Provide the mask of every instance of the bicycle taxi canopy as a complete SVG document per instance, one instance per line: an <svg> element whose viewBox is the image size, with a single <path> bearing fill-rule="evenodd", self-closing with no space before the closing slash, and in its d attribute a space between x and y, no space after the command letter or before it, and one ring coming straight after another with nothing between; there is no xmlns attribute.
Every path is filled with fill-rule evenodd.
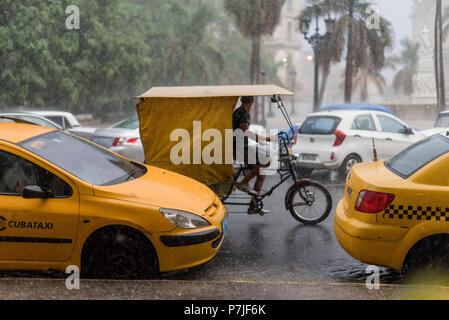
<svg viewBox="0 0 449 320"><path fill-rule="evenodd" d="M181 87L154 87L137 97L141 100L137 105L137 110L140 126L140 134L147 164L185 175L208 185L213 185L228 181L233 174L233 169L226 159L226 147L225 138L227 129L232 129L232 114L241 96L272 96L272 102L277 102L283 113L286 111L279 96L291 96L295 93L274 85L244 85L242 86L203 86ZM202 153L206 151L209 144L216 142L216 137L205 134L208 130L219 134L224 139L217 144L221 147L222 159L211 164L205 163L201 157ZM184 151L187 160L180 163L173 161L173 155L177 156Z"/></svg>

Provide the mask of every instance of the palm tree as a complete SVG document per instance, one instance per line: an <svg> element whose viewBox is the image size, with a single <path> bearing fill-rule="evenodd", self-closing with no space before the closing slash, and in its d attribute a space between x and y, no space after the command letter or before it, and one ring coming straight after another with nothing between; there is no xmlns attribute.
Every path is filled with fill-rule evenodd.
<svg viewBox="0 0 449 320"><path fill-rule="evenodd" d="M347 14L342 18L346 27L346 51L347 49L345 80L345 102L350 103L352 99L352 94L353 78L359 69L365 70L365 73L375 75L384 67L385 61L385 51L393 47L393 30L390 22L380 16L379 29L369 29L366 25L366 16L367 8L372 4L362 0L345 0ZM336 32L337 35L341 34L343 32Z"/></svg>
<svg viewBox="0 0 449 320"><path fill-rule="evenodd" d="M360 102L367 102L369 98L369 84L371 83L375 85L379 93L383 94L386 81L382 74L381 75L381 70L375 68L370 64L369 66L360 70L359 71L354 79L353 87L355 91L359 89L360 91Z"/></svg>
<svg viewBox="0 0 449 320"><path fill-rule="evenodd" d="M320 52L319 56L314 58L318 59L318 64L321 71L321 80L319 94L319 100L318 104L320 107L323 103L328 80L331 70L332 65L341 61L343 53L343 48L336 42L338 37L334 37L332 33L329 37L325 37L320 44L319 52ZM299 22L304 16L312 17L315 13L314 6L316 5L320 6L320 13L321 17L325 18L337 12L339 7L336 7L334 2L327 0L308 0L308 6L305 7L298 18Z"/></svg>
<svg viewBox="0 0 449 320"><path fill-rule="evenodd" d="M352 95L354 82L354 78L359 70L364 70L374 75L374 71L380 71L385 65L385 51L393 46L393 30L390 22L380 16L379 29L368 29L366 25L368 7L372 5L370 2L363 0L310 0L310 4L317 4L324 7L323 13L328 14L332 11L337 17L334 30L328 44L324 43L324 51L331 55L323 58L330 59L330 63L341 61L344 52L346 52L346 60L344 92L345 102L350 103L352 99ZM322 66L323 72L326 71L327 62L323 61Z"/></svg>
<svg viewBox="0 0 449 320"><path fill-rule="evenodd" d="M211 8L205 5L198 8L190 9L173 2L171 9L172 19L177 22L174 27L175 31L173 36L163 42L165 47L157 50L164 50L163 58L155 64L151 77L152 83L171 84L177 85L196 84L200 83L209 84L213 78L217 78L213 74L219 74L224 64L224 58L220 51L218 50L209 36L207 27L214 21L214 15Z"/></svg>
<svg viewBox="0 0 449 320"><path fill-rule="evenodd" d="M285 0L225 0L225 9L234 16L237 27L244 36L250 38L252 43L252 54L250 68L251 84L255 84L259 83L260 75L260 53L261 39L263 35L271 35L280 21L281 10Z"/></svg>
<svg viewBox="0 0 449 320"><path fill-rule="evenodd" d="M419 56L419 51L420 45L418 42L414 42L408 38L405 38L401 40L402 49L399 56L395 56L388 58L393 64L402 66L401 68L395 75L393 81L393 88L396 94L401 93L409 96L413 94L414 90L413 78L417 73L418 64Z"/></svg>

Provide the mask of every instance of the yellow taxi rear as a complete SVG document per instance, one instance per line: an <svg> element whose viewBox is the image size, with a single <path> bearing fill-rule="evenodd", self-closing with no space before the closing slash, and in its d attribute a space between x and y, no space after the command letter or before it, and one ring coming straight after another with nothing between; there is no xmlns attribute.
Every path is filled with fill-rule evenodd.
<svg viewBox="0 0 449 320"><path fill-rule="evenodd" d="M447 168L449 164L449 154L446 153L426 163L408 177L402 177L388 168L385 161L362 164L355 166L347 177L343 199L339 203L336 209L334 227L337 238L341 245L351 256L365 263L401 269L410 249L421 240L433 235L449 233L449 176Z"/></svg>
<svg viewBox="0 0 449 320"><path fill-rule="evenodd" d="M378 177L394 180L398 179L383 166L382 162L359 165L355 166L350 173L347 178L344 194L344 198L338 203L335 215L335 222L334 227L337 238L341 245L350 255L359 260L366 263L394 267L398 267L397 262L394 261L396 256L395 251L397 243L404 235L407 231L403 227L386 222L379 218L378 214L374 213L361 212L355 209L360 192L367 190L375 191L379 189L373 184ZM386 192L391 192L394 190L387 188L381 189Z"/></svg>

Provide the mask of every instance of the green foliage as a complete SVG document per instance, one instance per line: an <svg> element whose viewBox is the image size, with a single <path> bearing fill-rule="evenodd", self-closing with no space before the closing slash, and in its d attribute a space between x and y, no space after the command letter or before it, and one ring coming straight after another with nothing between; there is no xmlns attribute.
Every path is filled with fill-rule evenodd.
<svg viewBox="0 0 449 320"><path fill-rule="evenodd" d="M280 21L281 14L281 10L286 0L224 0L224 7L234 18L236 26L243 35L251 40L252 43L250 69L250 78L252 84L258 84L260 81L261 65L261 48L262 36L272 34Z"/></svg>
<svg viewBox="0 0 449 320"><path fill-rule="evenodd" d="M102 117L108 111L133 110L135 103L134 96L155 85L172 85L225 84L248 83L251 46L239 33L231 28L229 19L224 13L222 0L212 2L192 0L47 0L1 0L0 8L0 106L31 106L54 107L80 112L91 112ZM80 9L80 30L66 30L66 19L70 16L65 12L68 5L77 5Z"/></svg>
<svg viewBox="0 0 449 320"><path fill-rule="evenodd" d="M245 37L251 38L273 33L280 20L280 12L285 0L225 0L225 9L234 16L236 23L239 29Z"/></svg>

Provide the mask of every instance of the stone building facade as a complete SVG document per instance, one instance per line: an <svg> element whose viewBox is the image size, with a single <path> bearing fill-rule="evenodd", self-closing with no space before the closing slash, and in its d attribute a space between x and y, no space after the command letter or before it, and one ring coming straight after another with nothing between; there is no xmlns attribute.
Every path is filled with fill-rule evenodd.
<svg viewBox="0 0 449 320"><path fill-rule="evenodd" d="M301 66L301 51L302 35L299 31L297 18L301 12L302 7L301 0L286 0L281 12L281 20L273 35L265 38L265 46L268 54L278 66L278 76L284 86L288 89L296 91L302 86L298 78Z"/></svg>
<svg viewBox="0 0 449 320"><path fill-rule="evenodd" d="M436 96L434 68L434 59L433 55L434 43L435 12L436 6L434 0L414 0L411 17L412 23L412 41L420 43L420 57L418 69L418 73L415 77L414 82L415 92L412 98L413 103L436 104ZM446 92L448 92L449 70L449 38L444 43L444 51L446 87ZM442 0L443 10L449 5L449 0Z"/></svg>

